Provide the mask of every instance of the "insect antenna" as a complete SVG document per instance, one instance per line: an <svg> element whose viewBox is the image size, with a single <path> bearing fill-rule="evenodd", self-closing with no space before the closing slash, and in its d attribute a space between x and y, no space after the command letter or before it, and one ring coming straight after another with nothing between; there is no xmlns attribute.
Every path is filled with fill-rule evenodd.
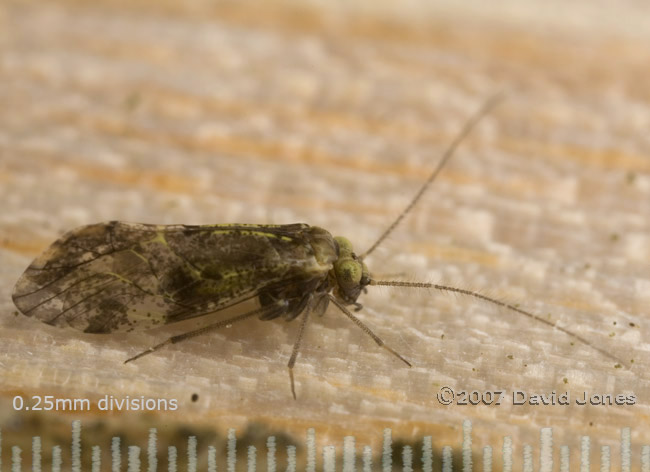
<svg viewBox="0 0 650 472"><path fill-rule="evenodd" d="M370 248L358 258L362 260L370 254L389 236L405 217L415 206L454 154L459 146L481 120L485 116L497 105L503 100L503 94L499 93L488 99L474 114L466 123L443 154L437 166L406 207L393 222L379 237ZM598 352L617 363L616 367L622 367L625 363L605 350L599 347L583 337L553 322L513 305L470 290L437 284L416 282L390 281L371 280L370 285L419 288L429 288L471 296L508 309L545 324L564 333ZM389 348L343 306L332 298L335 304L354 322L370 335L379 345L384 347L408 364L409 363L393 350Z"/></svg>
<svg viewBox="0 0 650 472"><path fill-rule="evenodd" d="M596 351L617 363L616 367L622 367L624 362L604 349L599 347L585 338L559 325L555 322L548 320L516 306L482 294L470 290L438 284L419 282L391 281L385 281L371 280L370 285L415 288L428 288L470 296L505 308L547 325L564 333Z"/></svg>
<svg viewBox="0 0 650 472"><path fill-rule="evenodd" d="M224 327L239 321L241 321L260 314L270 314L274 312L283 312L286 307L284 304L278 304L270 307L268 306L256 309L206 326L192 331L173 336L162 342L126 360L124 364L134 361L144 356L152 353L168 345L177 343Z"/></svg>
<svg viewBox="0 0 650 472"><path fill-rule="evenodd" d="M438 164L425 183L422 185L417 193L406 207L387 229L382 233L372 246L359 257L362 260L376 249L400 223L418 202L424 193L430 186L453 155L458 147L480 120L492 110L503 98L503 94L496 94L486 101L465 124L461 130L446 150Z"/></svg>

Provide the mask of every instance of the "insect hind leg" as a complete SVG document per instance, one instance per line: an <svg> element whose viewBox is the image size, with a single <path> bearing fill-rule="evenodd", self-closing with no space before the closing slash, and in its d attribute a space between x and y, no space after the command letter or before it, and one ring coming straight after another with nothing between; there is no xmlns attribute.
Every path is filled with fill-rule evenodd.
<svg viewBox="0 0 650 472"><path fill-rule="evenodd" d="M273 305L269 305L220 321L195 330L173 336L163 342L153 346L146 350L126 360L125 364L138 359L144 356L152 353L168 345L177 343L227 326L239 321L250 318L256 315L262 314L262 316L271 316L274 318L283 314L288 308L288 303L285 301L278 301Z"/></svg>

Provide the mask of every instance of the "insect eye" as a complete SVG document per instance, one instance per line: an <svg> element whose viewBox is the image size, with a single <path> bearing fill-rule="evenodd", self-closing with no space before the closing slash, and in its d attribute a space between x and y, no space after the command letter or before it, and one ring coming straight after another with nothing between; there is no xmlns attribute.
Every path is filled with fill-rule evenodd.
<svg viewBox="0 0 650 472"><path fill-rule="evenodd" d="M359 286L363 274L362 269L359 263L353 260L346 260L339 265L337 276L339 283L347 287Z"/></svg>

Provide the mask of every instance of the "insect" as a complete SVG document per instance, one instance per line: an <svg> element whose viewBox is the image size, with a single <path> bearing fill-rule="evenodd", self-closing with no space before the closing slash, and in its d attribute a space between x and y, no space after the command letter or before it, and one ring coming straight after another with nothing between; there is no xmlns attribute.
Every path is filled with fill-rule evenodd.
<svg viewBox="0 0 650 472"><path fill-rule="evenodd" d="M126 360L130 362L172 344L254 317L264 321L279 318L290 321L301 317L300 327L288 363L292 396L296 398L293 371L309 316L324 314L330 302L378 344L409 366L409 361L387 345L347 307L362 308L357 299L369 286L386 286L433 289L471 296L508 309L557 329L614 360L611 354L582 337L550 321L518 307L473 291L439 284L374 279L363 260L380 245L417 203L476 123L500 100L498 96L485 103L467 123L446 151L435 169L405 209L365 253L358 256L348 238L333 236L322 228L305 224L272 225L224 224L194 226L182 225L165 226L127 223L116 221L89 225L72 230L56 241L30 265L16 283L13 294L14 303L22 313L54 326L67 326L89 333L113 333L147 329L218 312L248 300L257 299L256 309L168 339Z"/></svg>

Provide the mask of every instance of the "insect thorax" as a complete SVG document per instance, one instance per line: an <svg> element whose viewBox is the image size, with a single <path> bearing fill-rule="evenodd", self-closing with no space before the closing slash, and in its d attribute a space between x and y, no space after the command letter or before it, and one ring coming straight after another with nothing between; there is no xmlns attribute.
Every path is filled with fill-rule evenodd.
<svg viewBox="0 0 650 472"><path fill-rule="evenodd" d="M355 253L350 241L344 237L332 237L330 233L321 228L313 226L309 228L309 242L314 251L314 256L320 267L330 266L326 283L319 287L323 290L322 294L332 291L335 297L346 305L355 303L361 292L371 281L367 267Z"/></svg>

